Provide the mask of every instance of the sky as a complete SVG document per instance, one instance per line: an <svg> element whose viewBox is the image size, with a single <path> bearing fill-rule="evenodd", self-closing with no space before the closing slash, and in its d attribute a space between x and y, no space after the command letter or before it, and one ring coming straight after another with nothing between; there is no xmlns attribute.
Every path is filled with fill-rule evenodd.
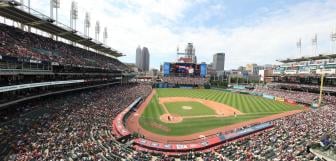
<svg viewBox="0 0 336 161"><path fill-rule="evenodd" d="M94 38L94 26L96 21L100 21L100 26L108 28L108 36L107 45L127 55L119 58L122 62L135 63L135 51L138 46L147 47L150 53L150 68L158 68L164 62L175 61L177 57L176 52L178 46L182 51L190 41L195 45L198 62L211 63L213 54L220 52L226 53L225 70L232 69L251 63L264 64L276 64L278 59L293 58L301 56L309 56L314 55L312 43L312 39L317 33L318 43L317 53L330 53L336 50L336 45L331 42L330 35L336 28L336 0L330 0L215 0L77 0L79 13L79 18L77 22L77 30L83 33L83 24L85 12L89 12L91 21L90 36ZM71 0L61 0L59 12L59 20L64 24L70 26L70 14ZM49 16L49 0L31 0L31 7ZM295 43L302 38L302 52L300 53ZM100 37L102 42L102 31Z"/></svg>

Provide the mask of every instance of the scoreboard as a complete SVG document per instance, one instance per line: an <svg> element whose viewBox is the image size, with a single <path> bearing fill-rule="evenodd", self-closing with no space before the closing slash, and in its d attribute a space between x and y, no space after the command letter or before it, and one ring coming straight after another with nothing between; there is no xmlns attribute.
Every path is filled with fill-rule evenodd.
<svg viewBox="0 0 336 161"><path fill-rule="evenodd" d="M205 64L184 63L171 63L165 62L163 66L163 72L164 76L194 76L192 77L196 76L205 77L207 73L207 65Z"/></svg>

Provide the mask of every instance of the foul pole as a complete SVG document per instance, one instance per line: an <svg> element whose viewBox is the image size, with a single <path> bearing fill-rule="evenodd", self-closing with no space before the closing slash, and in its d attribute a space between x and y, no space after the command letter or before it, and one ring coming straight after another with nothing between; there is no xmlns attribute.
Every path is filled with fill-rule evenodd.
<svg viewBox="0 0 336 161"><path fill-rule="evenodd" d="M322 99L323 88L324 80L324 75L325 75L322 71L321 78L320 91L319 102L318 103L318 107L322 106L321 105Z"/></svg>

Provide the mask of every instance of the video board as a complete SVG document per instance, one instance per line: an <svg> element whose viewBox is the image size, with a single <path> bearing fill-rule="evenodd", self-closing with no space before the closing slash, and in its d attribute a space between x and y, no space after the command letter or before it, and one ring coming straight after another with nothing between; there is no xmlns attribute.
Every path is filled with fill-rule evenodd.
<svg viewBox="0 0 336 161"><path fill-rule="evenodd" d="M205 77L206 75L207 70L206 69L206 64L202 64L186 63L164 63L163 68L164 77L165 76L200 76Z"/></svg>

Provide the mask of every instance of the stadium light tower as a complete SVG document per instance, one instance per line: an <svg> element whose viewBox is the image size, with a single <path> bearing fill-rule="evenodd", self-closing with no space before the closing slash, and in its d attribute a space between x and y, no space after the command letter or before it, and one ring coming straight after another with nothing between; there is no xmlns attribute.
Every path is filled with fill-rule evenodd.
<svg viewBox="0 0 336 161"><path fill-rule="evenodd" d="M76 30L76 21L78 18L78 7L77 2L73 1L72 2L70 12L70 27L75 30Z"/></svg>
<svg viewBox="0 0 336 161"><path fill-rule="evenodd" d="M333 55L335 52L334 50L336 38L336 32L334 31L333 31L330 36L331 40L331 51Z"/></svg>
<svg viewBox="0 0 336 161"><path fill-rule="evenodd" d="M20 0L21 5L21 9L24 10L24 0ZM28 0L28 5L27 3L28 7L27 10L28 8L28 12L30 15L30 0ZM21 22L21 26L20 26L23 31L25 26L23 23L22 23ZM28 32L32 31L31 30L30 26L26 26L28 27Z"/></svg>
<svg viewBox="0 0 336 161"><path fill-rule="evenodd" d="M314 56L317 55L318 51L317 38L317 34L315 34L312 40L312 47Z"/></svg>
<svg viewBox="0 0 336 161"><path fill-rule="evenodd" d="M56 20L56 24L58 20L58 10L60 7L60 0L50 0L50 17L53 18L54 18L53 13L55 8L56 14L55 16Z"/></svg>
<svg viewBox="0 0 336 161"><path fill-rule="evenodd" d="M99 41L100 27L100 22L98 21L96 21L95 30L95 38L98 42Z"/></svg>
<svg viewBox="0 0 336 161"><path fill-rule="evenodd" d="M29 15L31 11L30 12L31 8L30 5L30 3L31 5L30 0L28 0L28 11ZM32 27L28 26L28 32L31 32L31 28Z"/></svg>
<svg viewBox="0 0 336 161"><path fill-rule="evenodd" d="M103 37L103 43L106 44L107 43L108 33L107 31L107 27L104 28Z"/></svg>
<svg viewBox="0 0 336 161"><path fill-rule="evenodd" d="M24 0L20 0L21 6L21 10L25 9L24 8L24 4L23 6L24 3ZM20 25L21 30L24 30L24 24L22 22Z"/></svg>
<svg viewBox="0 0 336 161"><path fill-rule="evenodd" d="M57 26L58 22L58 10L60 7L60 0L50 0L50 16L53 20L54 16L53 13L54 11L54 7L56 11L55 20ZM56 40L58 40L57 36L56 35ZM53 36L54 35L51 35L51 39Z"/></svg>
<svg viewBox="0 0 336 161"><path fill-rule="evenodd" d="M88 12L86 12L84 22L84 32L85 36L88 36L89 38L90 21L90 16Z"/></svg>
<svg viewBox="0 0 336 161"><path fill-rule="evenodd" d="M301 55L302 49L301 37L296 44L298 49L299 49L299 57L303 56Z"/></svg>

